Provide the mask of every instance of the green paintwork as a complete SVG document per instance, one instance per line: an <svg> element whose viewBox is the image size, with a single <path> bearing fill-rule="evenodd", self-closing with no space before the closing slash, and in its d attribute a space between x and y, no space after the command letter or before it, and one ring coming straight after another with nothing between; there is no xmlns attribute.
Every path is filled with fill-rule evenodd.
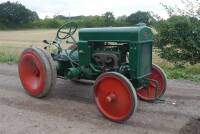
<svg viewBox="0 0 200 134"><path fill-rule="evenodd" d="M68 55L71 53L71 54L70 58L74 61L79 61L78 50L77 50L72 53L71 52L73 50L63 49L62 52L61 52L57 54L53 54L52 56L54 60L55 61L56 61L57 74L60 76L65 77L66 73L67 73L67 69L72 67L70 63L70 61Z"/></svg>
<svg viewBox="0 0 200 134"><path fill-rule="evenodd" d="M117 27L99 28L86 28L80 29L79 34L79 40L84 41L105 41L122 42L139 42L148 41L152 41L153 35L150 28L149 28L145 26L140 26L138 27Z"/></svg>
<svg viewBox="0 0 200 134"><path fill-rule="evenodd" d="M64 76L68 79L74 79L79 77L80 73L80 69L78 68L72 67L74 68L69 68L66 75Z"/></svg>
<svg viewBox="0 0 200 134"><path fill-rule="evenodd" d="M72 54L71 51L73 50L63 49L62 52L54 56L55 61L56 60L57 60L61 61L59 60L64 61L68 61L69 60L67 54L68 56L71 52L71 56L70 56L72 60L78 61L79 59L78 55L78 51L74 51Z"/></svg>
<svg viewBox="0 0 200 134"><path fill-rule="evenodd" d="M152 60L152 43L148 42L148 43L135 44L135 43L130 44L129 53L129 63L131 71L131 77L134 79L139 79L145 77L150 74L151 70Z"/></svg>
<svg viewBox="0 0 200 134"><path fill-rule="evenodd" d="M80 29L79 34L79 38L80 40L78 44L80 49L79 51L79 55L81 55L80 60L80 62L84 63L88 63L91 56L91 51L88 47L89 45L85 43L85 47L83 42L83 41L94 42L120 42L129 43L129 62L131 78L134 79L138 79L143 78L150 74L151 70L152 60L152 50L153 34L150 28L145 26L140 26L136 27L118 27L98 28L86 28ZM87 57L85 53L85 58L81 58L83 54L80 54L80 50L83 50L84 52L88 51Z"/></svg>
<svg viewBox="0 0 200 134"><path fill-rule="evenodd" d="M91 47L89 46L87 41L79 41L78 44L79 51L78 49L79 55L79 59L80 65L89 65L91 62Z"/></svg>
<svg viewBox="0 0 200 134"><path fill-rule="evenodd" d="M100 75L103 71L99 66L92 61L92 55L95 53L104 53L115 54L119 59L118 63L120 68L114 70L124 75L131 80L135 88L139 87L144 83L144 79L151 73L152 61L152 50L153 34L150 28L145 26L138 26L136 27L119 27L97 28L84 28L79 30L79 40L77 43L78 49L71 53L71 50L64 50L59 54L54 56L54 60L58 62L59 66L57 69L58 71L58 75L62 76L66 79L75 79L80 78L94 80ZM105 48L106 43L113 42L117 44L114 48L110 47ZM129 53L128 62L126 60L126 56L127 52ZM126 44L128 50L124 50L124 49ZM70 52L71 54L71 61L69 57ZM72 63L76 60L76 64ZM121 43L121 46L117 45Z"/></svg>

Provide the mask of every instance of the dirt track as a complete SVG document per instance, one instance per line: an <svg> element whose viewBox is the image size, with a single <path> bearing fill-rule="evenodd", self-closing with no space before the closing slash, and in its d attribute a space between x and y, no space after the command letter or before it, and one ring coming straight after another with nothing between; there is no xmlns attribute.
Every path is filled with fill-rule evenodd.
<svg viewBox="0 0 200 134"><path fill-rule="evenodd" d="M103 118L92 101L92 85L82 85L73 83L73 82L57 79L57 85L55 90L46 99L36 99L26 94L23 89L19 80L17 70L17 66L15 65L0 64L0 134L112 134L166 134L178 133L191 118L199 118L200 114L200 83L187 81L169 80L167 92L164 98L166 101L162 104L152 104L139 101L138 110L126 123L120 124L111 122Z"/></svg>

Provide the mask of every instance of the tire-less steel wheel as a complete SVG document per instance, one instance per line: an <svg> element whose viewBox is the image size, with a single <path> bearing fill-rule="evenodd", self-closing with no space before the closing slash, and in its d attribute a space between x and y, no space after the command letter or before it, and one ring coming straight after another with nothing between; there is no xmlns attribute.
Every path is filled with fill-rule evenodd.
<svg viewBox="0 0 200 134"><path fill-rule="evenodd" d="M48 92L50 92L50 90L54 89L56 84L57 72L55 64L52 57L51 56L48 52L42 49L38 49L45 55L46 58L49 62L49 64L51 72L51 78L50 82L51 84L49 90L45 90L47 91L47 93L44 92L44 96L47 96L45 95L49 93Z"/></svg>
<svg viewBox="0 0 200 134"><path fill-rule="evenodd" d="M163 96L166 90L167 84L167 79L165 74L163 70L157 65L153 64L152 67L151 75L149 77L150 79L155 80L158 82L158 92L157 97L160 98ZM154 101L155 99L156 86L155 83L154 83L150 81L148 85L148 87L143 87L139 89L138 88L137 94L139 98L145 101Z"/></svg>
<svg viewBox="0 0 200 134"><path fill-rule="evenodd" d="M127 120L133 114L137 107L137 97L136 92L130 81L124 76L118 73L113 72L109 72L103 74L98 77L95 83L94 88L94 98L97 106L100 112L107 118L112 121L119 122L121 122Z"/></svg>
<svg viewBox="0 0 200 134"><path fill-rule="evenodd" d="M55 87L56 79L57 76L56 71L55 65L54 65L52 57L44 50L37 48L27 48L22 52L18 66L19 75L23 86L27 93L34 97L38 97L38 98L46 96L50 91L52 89Z"/></svg>

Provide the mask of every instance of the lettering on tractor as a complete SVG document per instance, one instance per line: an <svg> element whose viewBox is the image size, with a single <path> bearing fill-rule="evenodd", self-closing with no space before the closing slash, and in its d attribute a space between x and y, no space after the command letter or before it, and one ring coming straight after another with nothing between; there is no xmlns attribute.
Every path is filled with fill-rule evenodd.
<svg viewBox="0 0 200 134"><path fill-rule="evenodd" d="M136 111L138 100L138 98L145 101L152 102L159 100L165 93L167 84L166 77L163 71L159 66L152 64L152 51L153 35L150 28L146 26L124 27L92 28L82 28L78 31L79 37L77 42L73 36L77 29L77 24L73 22L64 25L59 28L55 40L51 42L44 40L43 42L47 45L42 49L33 47L25 49L22 53L18 66L20 79L24 88L31 96L40 98L46 96L55 87L56 79L57 77L65 79L76 80L84 79L89 80L93 80L95 81L93 89L95 102L100 112L107 118L112 121L119 122L125 121L130 118L132 114ZM67 43L73 44L67 48L63 48L61 44L65 39ZM52 51L53 47L57 48ZM69 39L73 41L69 43Z"/></svg>

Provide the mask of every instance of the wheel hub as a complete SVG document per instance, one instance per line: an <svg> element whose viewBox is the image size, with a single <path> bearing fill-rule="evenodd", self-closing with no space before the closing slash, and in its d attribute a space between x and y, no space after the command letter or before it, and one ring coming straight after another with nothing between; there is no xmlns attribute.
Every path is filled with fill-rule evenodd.
<svg viewBox="0 0 200 134"><path fill-rule="evenodd" d="M115 101L117 97L116 98L116 94L112 93L111 93L105 98L106 100L106 102L110 103Z"/></svg>

